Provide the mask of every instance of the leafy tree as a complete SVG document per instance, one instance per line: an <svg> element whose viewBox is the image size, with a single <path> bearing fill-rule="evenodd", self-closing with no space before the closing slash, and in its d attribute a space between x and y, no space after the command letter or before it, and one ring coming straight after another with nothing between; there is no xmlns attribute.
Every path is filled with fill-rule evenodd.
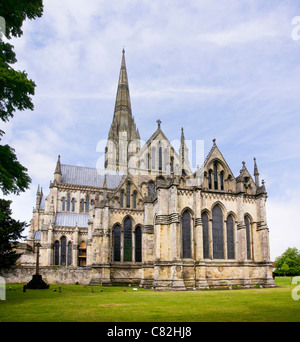
<svg viewBox="0 0 300 342"><path fill-rule="evenodd" d="M17 71L11 66L17 62L16 55L11 44L4 41L0 35L0 119L5 122L12 118L16 110L22 111L28 109L33 110L34 107L31 96L35 94L35 83L28 78L25 71ZM42 0L0 0L0 17L4 18L5 22L5 35L8 40L14 37L19 37L23 34L22 27L24 20L29 19L35 19L42 16L43 10L43 4ZM12 193L17 194L28 189L31 180L27 173L27 169L18 162L14 149L7 145L0 145L0 188L5 195ZM0 141L5 131L0 130Z"/></svg>
<svg viewBox="0 0 300 342"><path fill-rule="evenodd" d="M276 259L274 264L276 268L274 273L279 274L279 275L283 273L283 274L287 275L287 274L292 276L300 274L300 251L297 250L297 248L288 248L282 255L277 258Z"/></svg>
<svg viewBox="0 0 300 342"><path fill-rule="evenodd" d="M0 268L7 268L14 264L20 255L16 251L14 247L16 247L18 239L22 238L21 234L27 225L26 222L22 222L14 220L11 216L12 212L10 208L11 201L0 199Z"/></svg>
<svg viewBox="0 0 300 342"><path fill-rule="evenodd" d="M7 122L13 117L16 110L22 111L28 109L33 110L34 107L31 96L35 94L35 83L29 79L25 71L17 71L11 66L17 62L16 55L11 44L4 42L4 38L0 33L0 118L3 122ZM19 37L23 34L22 27L24 20L28 19L32 20L42 16L43 10L43 0L0 0L0 17L4 18L6 31L5 35L8 40L14 37ZM18 162L15 150L8 145L0 145L0 189L6 195L12 193L17 194L28 189L31 180L27 173L27 169ZM11 218L10 201L0 200L0 267L7 267L15 263L19 255L12 250L17 239L21 238L21 232L26 227L26 223L17 221ZM0 141L5 131L0 130Z"/></svg>

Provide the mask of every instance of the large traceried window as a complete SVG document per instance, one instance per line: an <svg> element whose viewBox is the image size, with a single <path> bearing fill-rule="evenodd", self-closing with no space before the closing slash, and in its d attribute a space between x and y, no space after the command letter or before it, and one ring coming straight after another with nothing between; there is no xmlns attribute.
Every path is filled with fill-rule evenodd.
<svg viewBox="0 0 300 342"><path fill-rule="evenodd" d="M250 222L249 218L246 216L245 216L244 220L245 222L246 232L246 236L247 252L247 259L251 259L251 237Z"/></svg>
<svg viewBox="0 0 300 342"><path fill-rule="evenodd" d="M117 262L121 261L121 229L119 225L117 225L114 227L113 234L113 260Z"/></svg>
<svg viewBox="0 0 300 342"><path fill-rule="evenodd" d="M221 208L217 205L213 208L212 215L212 227L213 247L213 258L216 259L224 259L224 246L223 221L223 216Z"/></svg>
<svg viewBox="0 0 300 342"><path fill-rule="evenodd" d="M70 240L68 243L67 258L67 265L71 265L72 263L72 243Z"/></svg>
<svg viewBox="0 0 300 342"><path fill-rule="evenodd" d="M60 240L61 242L61 246L60 261L60 265L65 266L66 264L66 252L67 254L66 246L67 248L66 243L66 237L64 236L62 236Z"/></svg>
<svg viewBox="0 0 300 342"><path fill-rule="evenodd" d="M190 214L188 210L185 210L182 215L182 257L185 258L191 258L191 218Z"/></svg>
<svg viewBox="0 0 300 342"><path fill-rule="evenodd" d="M137 226L135 230L135 262L142 262L142 230L140 226Z"/></svg>
<svg viewBox="0 0 300 342"><path fill-rule="evenodd" d="M124 262L131 262L132 260L132 222L130 218L128 216L124 221L124 231L123 242L124 240L123 246L124 258Z"/></svg>
<svg viewBox="0 0 300 342"><path fill-rule="evenodd" d="M229 215L227 219L226 225L227 241L227 259L235 259L235 245L234 240L235 242L234 233L234 220L232 215Z"/></svg>
<svg viewBox="0 0 300 342"><path fill-rule="evenodd" d="M210 257L209 254L209 227L208 222L209 222L207 213L203 212L201 216L202 217L203 231L203 256L206 260L207 259Z"/></svg>
<svg viewBox="0 0 300 342"><path fill-rule="evenodd" d="M54 246L54 265L59 265L59 241L55 241Z"/></svg>

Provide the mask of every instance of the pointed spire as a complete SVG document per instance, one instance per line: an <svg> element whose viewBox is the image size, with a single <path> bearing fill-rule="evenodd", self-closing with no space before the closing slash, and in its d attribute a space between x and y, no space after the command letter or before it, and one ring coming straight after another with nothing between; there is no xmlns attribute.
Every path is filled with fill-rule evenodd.
<svg viewBox="0 0 300 342"><path fill-rule="evenodd" d="M256 158L254 158L254 169L255 183L258 188L260 186L259 177L258 166L257 168Z"/></svg>
<svg viewBox="0 0 300 342"><path fill-rule="evenodd" d="M59 154L58 158L55 171L54 174L54 181L59 182L57 183L61 183L62 178L61 165L60 160L60 156Z"/></svg>
<svg viewBox="0 0 300 342"><path fill-rule="evenodd" d="M38 185L36 196L36 209L39 209L40 207L41 197L40 186Z"/></svg>
<svg viewBox="0 0 300 342"><path fill-rule="evenodd" d="M125 58L125 51L123 48L122 55L122 59L120 72L118 86L116 100L115 106L114 115L121 113L122 114L127 114L131 116L132 114L131 109L131 105L129 89L127 72Z"/></svg>
<svg viewBox="0 0 300 342"><path fill-rule="evenodd" d="M183 126L181 129L181 140L179 152L181 164L182 174L186 176L189 171L190 173L190 169L188 157L188 149L186 145L184 133Z"/></svg>
<svg viewBox="0 0 300 342"><path fill-rule="evenodd" d="M58 155L58 158L55 171L55 174L60 174L61 176L61 166L60 159L60 155Z"/></svg>

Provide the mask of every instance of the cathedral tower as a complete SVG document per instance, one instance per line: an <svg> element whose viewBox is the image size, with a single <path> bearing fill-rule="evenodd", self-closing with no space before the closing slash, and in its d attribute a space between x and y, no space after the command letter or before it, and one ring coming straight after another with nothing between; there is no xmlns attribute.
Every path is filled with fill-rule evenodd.
<svg viewBox="0 0 300 342"><path fill-rule="evenodd" d="M130 96L126 66L125 59L125 51L123 48L122 55L122 59L118 85L113 120L109 131L105 154L105 169L124 172L127 172L128 161L131 156L136 154L140 149L140 138L138 129L136 127L132 114Z"/></svg>

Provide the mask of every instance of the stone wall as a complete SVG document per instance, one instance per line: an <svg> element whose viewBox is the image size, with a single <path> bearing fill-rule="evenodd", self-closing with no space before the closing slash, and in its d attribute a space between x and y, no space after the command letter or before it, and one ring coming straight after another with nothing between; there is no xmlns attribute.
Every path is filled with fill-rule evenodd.
<svg viewBox="0 0 300 342"><path fill-rule="evenodd" d="M82 285L86 285L89 284L92 278L92 268L67 267L51 266L47 266L45 267L40 267L40 273L43 277L43 280L49 284L76 284L77 282ZM14 267L10 269L6 270L0 270L0 275L5 278L6 283L17 283L26 284L32 279L32 275L35 274L35 267L25 266L20 267Z"/></svg>

